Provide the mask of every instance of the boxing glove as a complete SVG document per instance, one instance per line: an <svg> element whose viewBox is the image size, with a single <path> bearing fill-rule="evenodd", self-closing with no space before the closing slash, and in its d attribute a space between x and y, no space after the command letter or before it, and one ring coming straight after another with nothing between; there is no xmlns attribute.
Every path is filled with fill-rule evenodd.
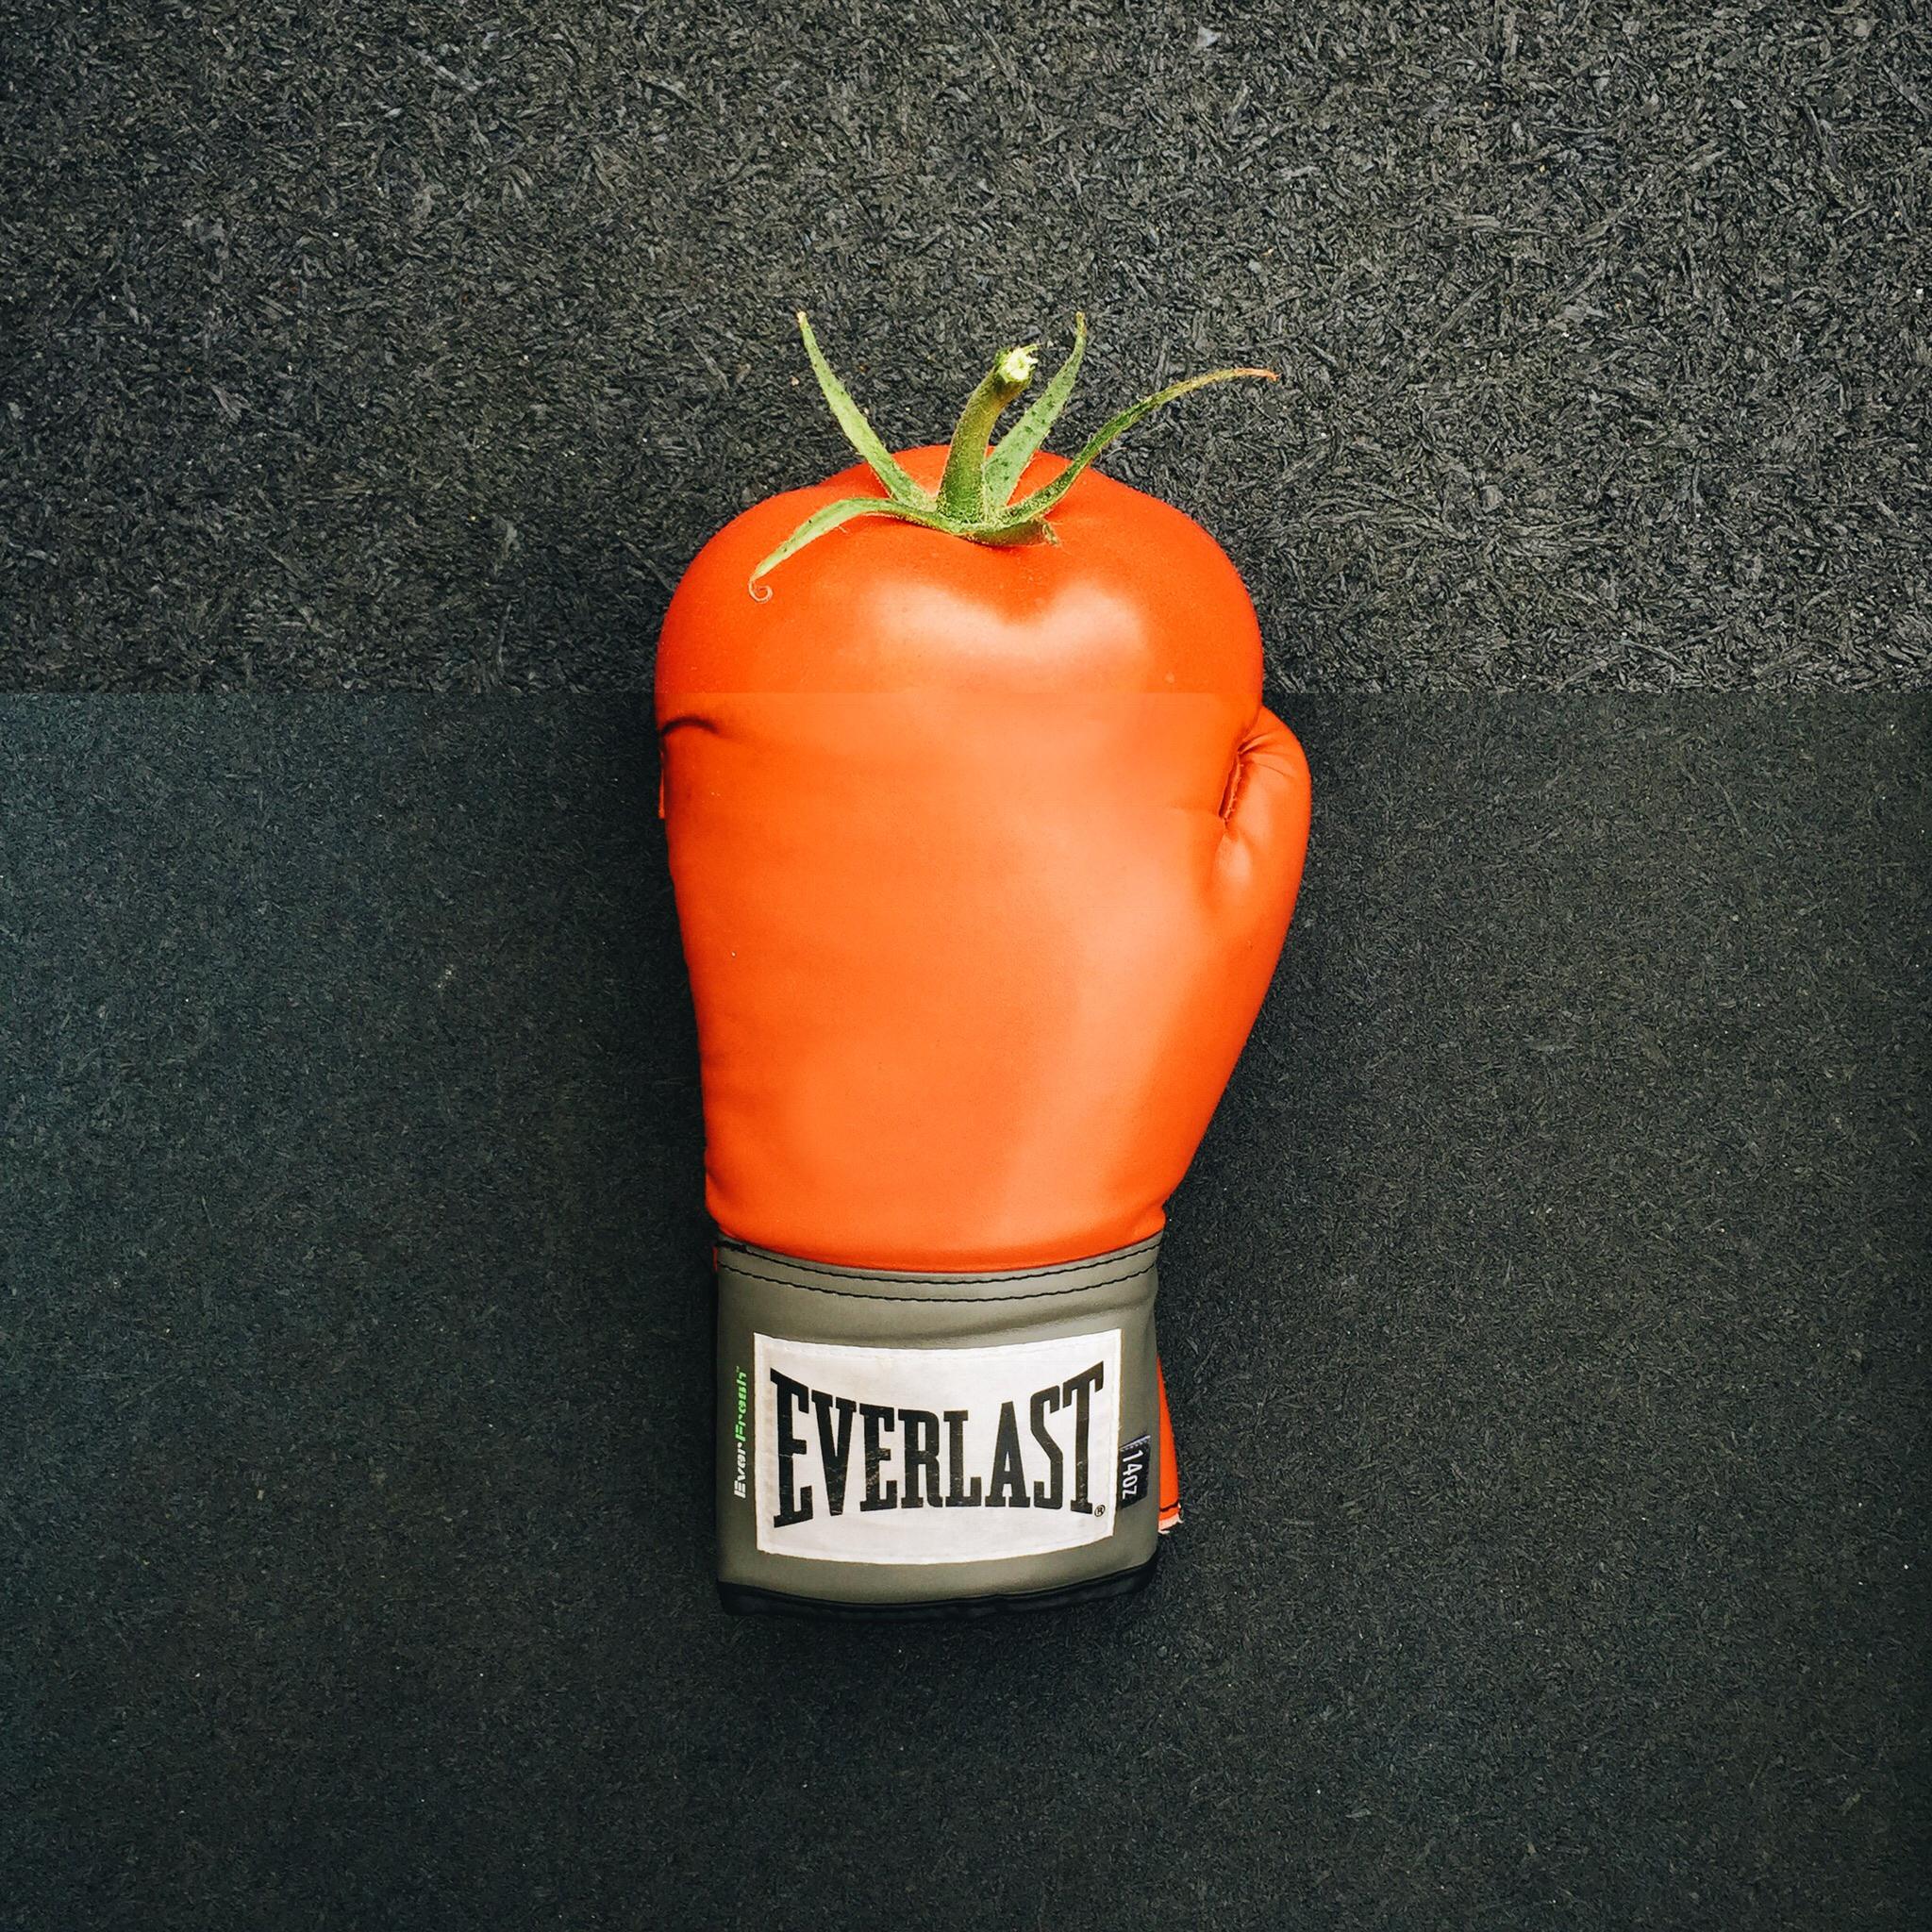
<svg viewBox="0 0 1932 1932"><path fill-rule="evenodd" d="M1058 1603L1133 1589L1151 1573L1174 1489L1153 1317L1164 1205L1191 1158L1270 983L1298 885L1308 822L1308 773L1294 737L1263 708L1257 618L1236 570L1208 533L1177 510L1087 467L1038 453L1055 390L989 455L991 422L1032 370L1029 352L1008 352L969 405L952 444L887 454L807 336L815 368L866 464L746 510L704 547L677 587L661 632L655 680L668 848L700 1040L708 1206L718 1228L718 1581L730 1607L916 1616Z"/></svg>

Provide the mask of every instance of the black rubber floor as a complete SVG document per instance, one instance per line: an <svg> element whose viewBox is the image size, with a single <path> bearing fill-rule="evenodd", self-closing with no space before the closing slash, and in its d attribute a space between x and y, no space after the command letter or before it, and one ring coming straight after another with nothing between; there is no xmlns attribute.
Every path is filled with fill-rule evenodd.
<svg viewBox="0 0 1932 1932"><path fill-rule="evenodd" d="M251 702L17 700L1 709L0 1523L5 1524L0 1920L9 1927L978 1925L1905 1926L1920 1913L1925 1852L1928 707L1888 701L1330 701L1299 709L1319 806L1304 906L1257 1033L1173 1216L1162 1307L1188 1510L1154 1591L1134 1602L981 1629L800 1627L724 1618L708 1580L708 1315L693 1042L657 824L646 717L626 700L473 706L299 698Z"/></svg>
<svg viewBox="0 0 1932 1932"><path fill-rule="evenodd" d="M1195 395L1135 432L1108 466L1194 513L1222 538L1253 586L1278 675L1296 689L1824 688L1932 679L1927 282L1932 27L1909 0L1731 7L1291 0L1204 10L1167 4L806 0L528 0L523 5L12 0L0 25L0 689L641 689L669 587L708 535L752 497L816 479L851 459L812 388L790 319L800 305L894 444L938 441L1000 346L1095 325L1069 438L1187 369L1268 362L1286 379Z"/></svg>

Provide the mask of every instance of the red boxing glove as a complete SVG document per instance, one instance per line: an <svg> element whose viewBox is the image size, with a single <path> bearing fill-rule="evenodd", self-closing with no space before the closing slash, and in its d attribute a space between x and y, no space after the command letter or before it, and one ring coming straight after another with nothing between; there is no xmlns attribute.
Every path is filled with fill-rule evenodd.
<svg viewBox="0 0 1932 1932"><path fill-rule="evenodd" d="M1308 824L1308 773L1294 737L1260 705L1260 635L1241 580L1215 541L1178 510L1106 477L1008 443L984 461L994 408L952 445L888 457L847 427L874 465L748 509L708 544L680 583L662 630L656 681L669 849L701 1041L708 1206L719 1226L719 1580L731 1607L917 1615L1072 1600L1133 1588L1151 1573L1173 1473L1152 1321L1162 1210L1199 1141L1270 982L1298 885ZM1003 483L1053 499L1018 539L1007 534ZM988 384L1019 375L1011 351Z"/></svg>

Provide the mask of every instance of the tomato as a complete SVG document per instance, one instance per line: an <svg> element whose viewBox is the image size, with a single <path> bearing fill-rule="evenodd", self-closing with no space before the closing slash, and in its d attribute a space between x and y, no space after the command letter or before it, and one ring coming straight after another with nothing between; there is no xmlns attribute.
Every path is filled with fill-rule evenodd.
<svg viewBox="0 0 1932 1932"><path fill-rule="evenodd" d="M829 506L882 491L863 464L814 486L776 495L743 512L702 550L680 585L663 634L660 677L682 691L890 691L940 682L968 688L1215 691L1259 702L1260 654L1255 616L1245 588L1227 556L1201 526L1170 505L1089 469L1053 511L1054 541L991 547L906 522L857 518L817 539L774 570L762 602L750 590L752 572L799 524ZM936 486L948 452L942 445L905 451L901 462L915 482ZM1041 486L1067 469L1063 458L1036 454L1024 474L1023 490Z"/></svg>

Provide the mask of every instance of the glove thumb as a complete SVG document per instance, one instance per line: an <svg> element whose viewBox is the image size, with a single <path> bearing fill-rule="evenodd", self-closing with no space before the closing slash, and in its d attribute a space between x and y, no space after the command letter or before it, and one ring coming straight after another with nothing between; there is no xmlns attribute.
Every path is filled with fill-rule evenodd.
<svg viewBox="0 0 1932 1932"><path fill-rule="evenodd" d="M1245 915L1278 937L1285 932L1300 883L1309 826L1310 783L1307 759L1297 740L1280 720L1264 708L1258 709L1242 741L1223 801L1224 834L1216 860L1221 886Z"/></svg>

